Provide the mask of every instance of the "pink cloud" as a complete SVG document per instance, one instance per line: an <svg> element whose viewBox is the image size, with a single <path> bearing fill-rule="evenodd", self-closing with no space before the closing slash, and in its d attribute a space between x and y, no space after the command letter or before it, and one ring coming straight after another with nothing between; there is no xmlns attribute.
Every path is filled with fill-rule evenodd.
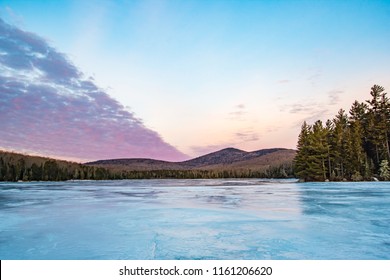
<svg viewBox="0 0 390 280"><path fill-rule="evenodd" d="M5 23L0 18L0 132L0 147L17 151L30 151L38 154L77 159L81 161L87 161L100 159L133 157L152 158L176 161L187 159L185 155L163 140L158 133L144 126L141 120L128 111L124 107L95 85L92 80L85 79L80 71L68 60L66 56L58 52L37 35L23 31Z"/></svg>

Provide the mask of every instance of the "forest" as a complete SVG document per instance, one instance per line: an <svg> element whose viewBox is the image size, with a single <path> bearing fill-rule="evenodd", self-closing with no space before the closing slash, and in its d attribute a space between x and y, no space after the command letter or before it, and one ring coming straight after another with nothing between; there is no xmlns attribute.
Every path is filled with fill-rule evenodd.
<svg viewBox="0 0 390 280"><path fill-rule="evenodd" d="M282 164L254 170L249 169L223 170L225 169L215 170L202 170L198 169L188 170L145 170L141 171L127 170L121 170L88 165L65 161L10 152L0 151L0 181L54 181L77 180L103 180L138 179L162 179L166 178L179 179L201 179L224 178L287 178L293 176L293 170L292 163Z"/></svg>
<svg viewBox="0 0 390 280"><path fill-rule="evenodd" d="M390 158L389 142L390 132L390 103L384 88L375 84L371 89L369 99L364 102L355 101L347 114L342 108L332 120L327 120L324 125L320 119L311 125L304 122L301 127L297 145L297 154L294 160L294 175L302 181L335 181L390 180L389 162Z"/></svg>
<svg viewBox="0 0 390 280"><path fill-rule="evenodd" d="M109 171L102 168L82 165L77 163L35 156L31 156L12 152L0 151L0 181L61 181L73 179L77 179L81 180L86 179L104 179L108 177Z"/></svg>

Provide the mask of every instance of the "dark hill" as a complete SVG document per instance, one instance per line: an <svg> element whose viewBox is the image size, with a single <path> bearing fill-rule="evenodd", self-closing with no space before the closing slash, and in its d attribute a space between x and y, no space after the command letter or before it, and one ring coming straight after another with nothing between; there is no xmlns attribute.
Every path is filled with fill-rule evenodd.
<svg viewBox="0 0 390 280"><path fill-rule="evenodd" d="M93 179L97 180L108 179L137 179L160 178L179 178L183 179L190 178L245 178L249 177L262 178L276 178L293 176L292 163L296 153L294 150L276 148L247 152L232 148L222 150L182 162L170 162L151 159L117 159L101 160L84 164L77 163L36 156L32 156L4 151L0 151L0 181L52 181Z"/></svg>
<svg viewBox="0 0 390 280"><path fill-rule="evenodd" d="M245 156L245 155L249 153L238 149L232 148L227 148L222 150L207 154L190 160L184 161L179 164L184 165L191 167L195 167L196 168L209 165L220 164L228 164L233 162L242 160Z"/></svg>
<svg viewBox="0 0 390 280"><path fill-rule="evenodd" d="M249 152L233 148L227 148L189 160L181 162L170 162L151 159L116 159L102 160L86 163L88 165L103 167L113 170L137 171L166 170L209 170L222 171L226 170L231 171L239 170L240 171L246 170L259 171L263 171L268 168L273 168L281 166L291 166L295 154L295 150L281 148L265 149Z"/></svg>

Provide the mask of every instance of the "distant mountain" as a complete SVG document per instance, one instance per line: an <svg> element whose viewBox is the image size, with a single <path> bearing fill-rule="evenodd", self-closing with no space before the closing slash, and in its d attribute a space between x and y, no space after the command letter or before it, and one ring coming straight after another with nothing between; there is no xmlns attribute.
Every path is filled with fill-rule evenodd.
<svg viewBox="0 0 390 280"><path fill-rule="evenodd" d="M295 150L281 148L265 149L249 152L233 148L227 148L189 160L180 162L172 162L149 159L112 159L95 161L86 163L88 165L102 167L114 170L139 171L164 170L244 170L253 170L262 171L267 168L271 168L283 165L290 166L295 156L296 152Z"/></svg>
<svg viewBox="0 0 390 280"><path fill-rule="evenodd" d="M228 148L218 151L201 156L193 159L182 162L180 163L182 164L191 167L197 168L202 167L206 167L211 165L222 164L230 164L233 162L239 161L245 158L245 157L248 153L244 151L238 149L232 148Z"/></svg>
<svg viewBox="0 0 390 280"><path fill-rule="evenodd" d="M219 151L208 154L189 160L185 161L180 164L182 164L196 168L204 167L209 168L213 166L232 166L237 165L238 162L245 162L254 159L258 159L268 154L282 151L283 154L286 155L286 161L291 157L287 155L292 153L295 154L295 151L281 148L265 149L260 150L251 152L248 152L233 148L227 148ZM257 164L261 162L258 160Z"/></svg>
<svg viewBox="0 0 390 280"><path fill-rule="evenodd" d="M296 153L294 150L276 148L247 152L232 148L228 148L183 162L172 162L150 159L117 159L101 160L84 164L77 163L36 156L32 156L0 150L0 181L48 181L81 180L87 179L94 180L117 179L141 179L174 178L187 179L200 178L204 179L211 178L284 178L293 176L292 163Z"/></svg>
<svg viewBox="0 0 390 280"><path fill-rule="evenodd" d="M216 170L224 170L243 171L247 170L258 171L262 172L268 169L273 169L283 167L290 169L292 168L292 163L295 156L296 152L295 150L283 149L279 149L275 148L275 149L258 150L253 152L248 152L240 158L231 159L231 161L223 160L220 162L216 162L216 163L198 167L195 169Z"/></svg>

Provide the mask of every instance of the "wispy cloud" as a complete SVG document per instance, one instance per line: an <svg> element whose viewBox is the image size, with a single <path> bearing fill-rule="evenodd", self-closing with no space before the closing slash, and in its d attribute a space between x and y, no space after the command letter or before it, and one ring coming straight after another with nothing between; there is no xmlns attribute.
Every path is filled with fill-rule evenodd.
<svg viewBox="0 0 390 280"><path fill-rule="evenodd" d="M328 92L329 101L329 105L334 105L338 104L340 100L340 95L345 92L341 90L333 90Z"/></svg>
<svg viewBox="0 0 390 280"><path fill-rule="evenodd" d="M295 123L292 127L300 127L304 120L309 123L313 123L318 120L325 121L329 116L331 110L324 108L324 104L319 102L304 102L302 103L296 103L282 106L280 109L283 112L288 112L295 115L296 114L304 115L306 116L298 121L300 122ZM328 92L328 105L337 105L340 100L340 95L345 92L341 90L333 90Z"/></svg>
<svg viewBox="0 0 390 280"><path fill-rule="evenodd" d="M164 141L159 134L145 127L141 120L108 95L105 91L97 87L92 79L86 79L80 70L71 63L66 56L48 45L46 41L34 34L23 31L8 24L0 19L0 129L1 133L0 146L8 149L29 151L61 157L78 159L82 161L106 158L129 157L148 157L169 160L183 160L186 156Z"/></svg>
<svg viewBox="0 0 390 280"><path fill-rule="evenodd" d="M216 144L200 146L191 146L190 149L191 149L193 154L197 156L201 156L206 154L218 151L222 149L230 147L234 147L235 144L233 143L224 143L220 144Z"/></svg>
<svg viewBox="0 0 390 280"><path fill-rule="evenodd" d="M314 104L292 104L290 109L289 112L293 114L300 113L310 113L315 111L316 109L316 105Z"/></svg>
<svg viewBox="0 0 390 280"><path fill-rule="evenodd" d="M249 130L249 131L236 132L234 135L236 140L237 139L240 142L247 142L258 141L260 138L258 133L254 131Z"/></svg>
<svg viewBox="0 0 390 280"><path fill-rule="evenodd" d="M22 16L14 11L11 7L7 6L6 6L3 8L5 16L8 17L11 22L11 23L16 25L21 26L24 24L24 20ZM0 16L2 11L0 6Z"/></svg>
<svg viewBox="0 0 390 280"><path fill-rule="evenodd" d="M307 79L313 87L317 85L318 80L321 78L322 74L322 70L318 68L315 68L311 69L309 74L307 78Z"/></svg>
<svg viewBox="0 0 390 280"><path fill-rule="evenodd" d="M299 120L298 122L294 123L292 127L295 128L300 128L304 121L305 121L309 124L314 124L317 120L321 120L324 124L329 116L330 112L330 110L326 109L322 109L324 110L320 110L315 113L312 114Z"/></svg>
<svg viewBox="0 0 390 280"><path fill-rule="evenodd" d="M286 111L292 114L312 114L319 110L320 106L320 104L315 102L309 102L305 103L297 103L285 105L281 106L280 109L282 112L286 112Z"/></svg>
<svg viewBox="0 0 390 280"><path fill-rule="evenodd" d="M266 131L267 133L271 133L276 132L281 129L281 126L271 126L267 127Z"/></svg>
<svg viewBox="0 0 390 280"><path fill-rule="evenodd" d="M309 123L313 123L318 120L326 121L324 120L329 117L330 110L324 107L323 103L311 101L313 102L297 103L282 106L280 109L283 112L287 112L293 115L302 115L298 122L294 122L292 126L293 128L297 128L301 126L304 121ZM296 117L292 118L296 120Z"/></svg>
<svg viewBox="0 0 390 280"><path fill-rule="evenodd" d="M229 119L233 120L240 121L244 120L244 116L247 114L246 107L244 104L239 104L234 107L234 111L230 112L229 115Z"/></svg>

